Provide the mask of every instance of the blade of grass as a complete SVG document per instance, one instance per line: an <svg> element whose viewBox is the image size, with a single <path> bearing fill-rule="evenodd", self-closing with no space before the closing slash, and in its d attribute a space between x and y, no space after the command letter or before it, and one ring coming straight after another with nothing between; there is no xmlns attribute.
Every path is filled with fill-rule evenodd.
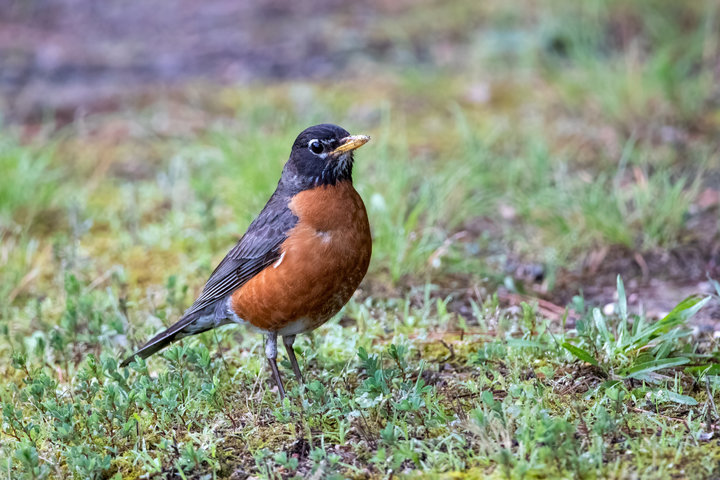
<svg viewBox="0 0 720 480"><path fill-rule="evenodd" d="M599 368L599 364L595 358L582 348L578 347L567 342L563 342L561 346L579 359L585 362L593 365Z"/></svg>

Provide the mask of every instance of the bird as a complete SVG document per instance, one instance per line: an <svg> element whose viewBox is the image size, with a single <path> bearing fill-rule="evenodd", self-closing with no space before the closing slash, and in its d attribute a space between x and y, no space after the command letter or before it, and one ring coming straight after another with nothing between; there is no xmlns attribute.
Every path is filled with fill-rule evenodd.
<svg viewBox="0 0 720 480"><path fill-rule="evenodd" d="M305 129L296 138L275 190L262 210L249 226L246 232L213 271L198 297L177 322L156 335L121 363L121 367L127 366L137 357L146 358L179 339L228 324L246 324L265 335L265 354L281 400L285 396L285 389L277 364L277 338L281 336L294 374L301 385L303 379L293 347L296 335L312 331L334 316L349 300L367 273L372 253L372 237L366 208L352 181L354 151L371 139L365 135L353 135L336 124L319 124Z"/></svg>

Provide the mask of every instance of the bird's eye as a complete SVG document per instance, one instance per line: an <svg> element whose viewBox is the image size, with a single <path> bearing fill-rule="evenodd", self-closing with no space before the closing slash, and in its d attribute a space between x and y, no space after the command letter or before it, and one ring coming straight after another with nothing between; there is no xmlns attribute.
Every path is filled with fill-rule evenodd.
<svg viewBox="0 0 720 480"><path fill-rule="evenodd" d="M308 148L315 154L319 154L323 152L324 148L323 144L319 141L316 139L309 141Z"/></svg>

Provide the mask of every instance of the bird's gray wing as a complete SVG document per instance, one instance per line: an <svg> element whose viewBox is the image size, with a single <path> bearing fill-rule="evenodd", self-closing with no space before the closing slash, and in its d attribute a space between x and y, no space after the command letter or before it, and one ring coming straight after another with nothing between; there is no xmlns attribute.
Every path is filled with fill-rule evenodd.
<svg viewBox="0 0 720 480"><path fill-rule="evenodd" d="M121 366L126 366L136 356L146 358L175 340L185 336L200 333L215 327L218 323L206 320L207 315L211 315L219 302L225 302L227 297L264 269L278 260L282 243L287 239L288 232L295 226L298 220L288 207L288 199L275 193L260 214L251 224L246 233L215 269L206 283L200 295L179 321L152 338L135 353L122 362Z"/></svg>
<svg viewBox="0 0 720 480"><path fill-rule="evenodd" d="M212 304L227 297L266 267L274 263L280 256L280 246L287 238L288 231L294 227L297 222L297 218L285 204L274 206L269 202L267 206L250 226L247 232L215 269L206 283L200 295L189 309L185 312L184 317L206 310Z"/></svg>

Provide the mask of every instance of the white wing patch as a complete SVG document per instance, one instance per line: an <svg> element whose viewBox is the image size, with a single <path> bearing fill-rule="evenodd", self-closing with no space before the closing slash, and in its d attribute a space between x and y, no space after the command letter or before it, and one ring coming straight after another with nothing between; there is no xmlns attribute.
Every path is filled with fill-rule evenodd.
<svg viewBox="0 0 720 480"><path fill-rule="evenodd" d="M282 262L286 253L287 252L282 252L282 253L278 260L273 264L273 268L278 268L278 267Z"/></svg>

